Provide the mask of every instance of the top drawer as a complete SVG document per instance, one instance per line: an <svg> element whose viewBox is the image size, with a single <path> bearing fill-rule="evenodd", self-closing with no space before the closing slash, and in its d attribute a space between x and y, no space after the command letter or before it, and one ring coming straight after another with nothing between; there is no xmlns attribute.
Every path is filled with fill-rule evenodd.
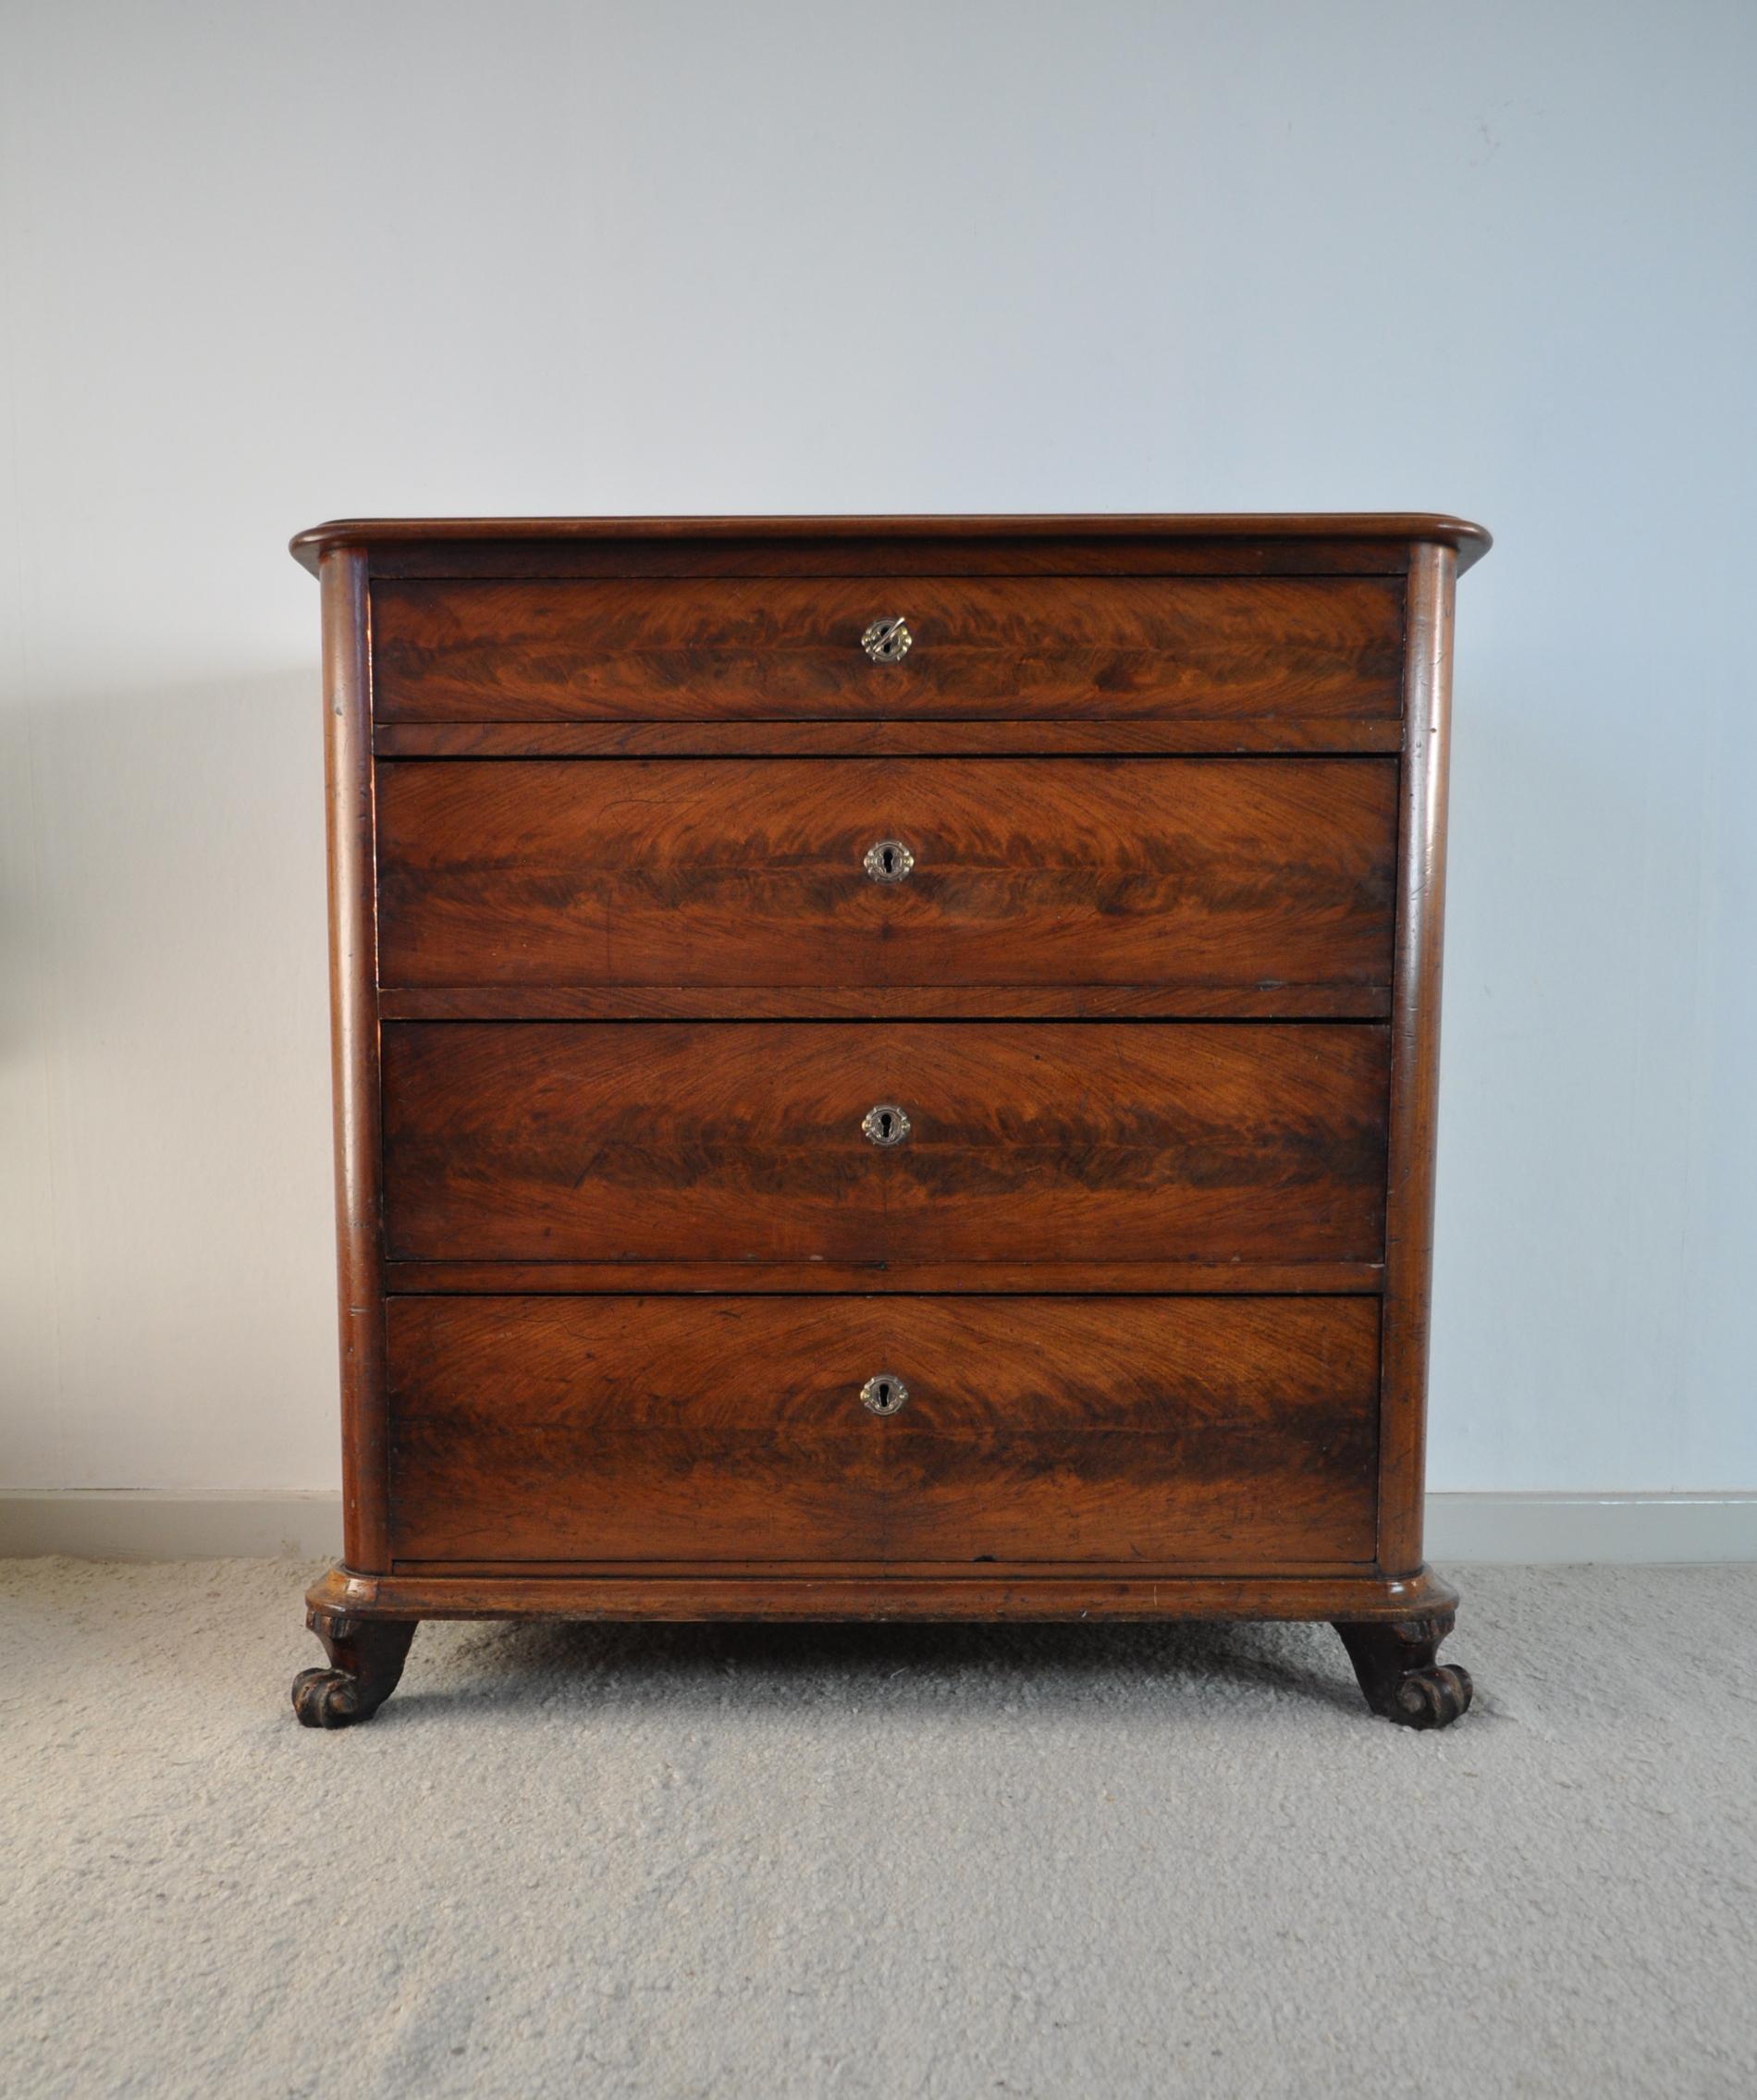
<svg viewBox="0 0 1757 2100"><path fill-rule="evenodd" d="M375 716L381 721L908 718L1180 719L1394 718L1400 713L1403 664L1403 587L1395 578L1037 577L378 581L372 600Z"/></svg>

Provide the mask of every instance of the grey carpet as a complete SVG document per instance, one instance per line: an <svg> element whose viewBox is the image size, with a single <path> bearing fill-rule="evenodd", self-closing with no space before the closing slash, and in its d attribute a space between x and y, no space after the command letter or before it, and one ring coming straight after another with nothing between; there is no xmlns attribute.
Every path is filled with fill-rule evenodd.
<svg viewBox="0 0 1757 2100"><path fill-rule="evenodd" d="M1474 1571L1452 1650L1478 1676L1477 1708L1449 1734L1419 1737L1367 1717L1328 1629L431 1627L419 1633L402 1689L370 1726L326 1735L295 1726L287 1683L319 1653L299 1621L304 1568L263 1562L140 1566L0 1562L6 1750L0 1883L0 2090L7 2095L1729 2095L1757 2094L1757 1708L1751 1673L1757 1569Z"/></svg>

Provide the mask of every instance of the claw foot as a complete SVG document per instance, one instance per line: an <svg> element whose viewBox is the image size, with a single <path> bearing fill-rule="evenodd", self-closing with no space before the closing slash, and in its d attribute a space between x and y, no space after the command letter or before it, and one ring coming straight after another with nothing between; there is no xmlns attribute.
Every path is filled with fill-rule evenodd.
<svg viewBox="0 0 1757 2100"><path fill-rule="evenodd" d="M306 1669L295 1677L291 1689L292 1705L299 1721L307 1727L338 1728L372 1718L399 1682L417 1622L412 1620L370 1619L313 1607L307 1614L307 1626L323 1641L332 1667Z"/></svg>
<svg viewBox="0 0 1757 2100"><path fill-rule="evenodd" d="M1334 1623L1371 1711L1397 1724L1418 1729L1443 1728L1458 1719L1470 1706L1474 1688L1468 1672L1457 1665L1438 1664L1435 1651L1453 1629L1454 1615L1449 1612L1404 1621Z"/></svg>

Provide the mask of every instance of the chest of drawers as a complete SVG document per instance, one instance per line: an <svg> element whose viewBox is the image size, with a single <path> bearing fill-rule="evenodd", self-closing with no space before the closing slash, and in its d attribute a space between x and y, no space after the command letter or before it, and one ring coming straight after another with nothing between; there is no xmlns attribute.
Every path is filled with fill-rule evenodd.
<svg viewBox="0 0 1757 2100"><path fill-rule="evenodd" d="M346 1558L307 1598L332 1665L295 1683L299 1718L326 1726L368 1717L393 1688L422 1617L883 1618L1284 1617L1334 1622L1374 1710L1412 1725L1444 1725L1468 1704L1468 1676L1436 1659L1456 1597L1422 1565L1420 1516L1453 583L1488 538L1446 517L344 522L294 541L324 585Z"/></svg>

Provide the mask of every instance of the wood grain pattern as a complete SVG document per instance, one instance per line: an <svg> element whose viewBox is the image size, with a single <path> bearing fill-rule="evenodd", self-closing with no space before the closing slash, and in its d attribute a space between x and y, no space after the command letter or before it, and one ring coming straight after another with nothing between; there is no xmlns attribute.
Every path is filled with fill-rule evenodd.
<svg viewBox="0 0 1757 2100"><path fill-rule="evenodd" d="M1396 983L1388 1150L1388 1187L1380 1551L1382 1566L1398 1573L1420 1565L1422 1556L1428 1351L1437 1113L1455 564L1449 549L1419 549L1411 580L1407 719L1399 866Z"/></svg>
<svg viewBox="0 0 1757 2100"><path fill-rule="evenodd" d="M868 1619L1308 1617L1338 1625L1372 1706L1410 1725L1444 1725L1468 1704L1468 1676L1431 1653L1456 1596L1419 1564L1452 583L1490 543L1456 518L1382 517L342 521L299 536L294 552L324 575L347 1554L310 1595L336 1652L295 1693L301 1718L334 1725L378 1704L419 1616ZM891 891L850 877L880 836L906 838L919 872ZM858 635L879 614L907 618L915 642L900 664L869 664ZM908 1379L910 1406L879 1419L854 1396L876 1369ZM858 1123L878 1099L909 1111L909 1141L875 1150Z"/></svg>
<svg viewBox="0 0 1757 2100"><path fill-rule="evenodd" d="M1199 983L1185 980L1171 984L1062 983L960 985L490 986L385 987L379 994L382 1019L510 1021L1041 1019L1385 1019L1390 1012L1391 989L1388 983Z"/></svg>
<svg viewBox="0 0 1757 2100"><path fill-rule="evenodd" d="M454 540L429 544L376 542L366 547L374 580L660 578L883 575L899 577L1141 575L1240 576L1326 575L1399 577L1407 573L1410 547L1377 539L1119 538L1094 542L1076 538L745 538L741 537L637 540Z"/></svg>
<svg viewBox="0 0 1757 2100"><path fill-rule="evenodd" d="M603 1578L639 1577L651 1584L678 1583L706 1572L716 1580L737 1580L779 1588L819 1579L866 1576L886 1584L915 1581L966 1587L972 1582L1059 1579L1081 1584L1101 1580L1133 1582L1144 1577L1177 1580L1223 1573L1206 1564L1132 1556L1123 1560L1084 1559L1071 1566L1040 1560L1015 1560L986 1554L972 1562L891 1560L881 1562L805 1559L780 1561L735 1556L706 1565L694 1559L522 1559L513 1562L473 1558L429 1560L405 1556L393 1562L393 1574L430 1572L447 1578L471 1578L518 1580L547 1577L583 1582ZM1275 1578L1356 1578L1364 1571L1361 1562L1276 1562Z"/></svg>
<svg viewBox="0 0 1757 2100"><path fill-rule="evenodd" d="M424 1559L839 1559L974 1562L986 1556L1064 1562L1143 1558L1225 1566L1370 1561L1372 1553L1378 1308L1358 1299L409 1298L390 1306L393 1528L398 1555ZM901 1414L880 1418L859 1404L862 1381L882 1368L903 1377L911 1395Z"/></svg>
<svg viewBox="0 0 1757 2100"><path fill-rule="evenodd" d="M1457 1592L1426 1567L1402 1578L1360 1572L1312 1573L1296 1568L1250 1575L1196 1574L1145 1564L1137 1575L1049 1570L1034 1578L993 1576L981 1565L926 1578L877 1565L846 1568L839 1577L770 1568L761 1574L700 1570L618 1576L530 1574L513 1566L489 1573L448 1574L437 1566L400 1564L387 1577L332 1567L306 1593L310 1604L390 1618L716 1621L869 1621L1241 1619L1384 1621L1456 1605Z"/></svg>
<svg viewBox="0 0 1757 2100"><path fill-rule="evenodd" d="M387 1246L393 1259L1131 1260L1377 1260L1382 1254L1387 1031L1369 1024L939 1024L502 1025L394 1023L383 1030ZM862 1136L861 1118L877 1102L900 1104L915 1124L907 1143L881 1149Z"/></svg>
<svg viewBox="0 0 1757 2100"><path fill-rule="evenodd" d="M377 1570L387 1566L384 1414L383 1248L379 1203L380 1151L378 1037L374 1003L376 921L365 563L359 553L338 551L326 561L322 579L334 1176L337 1235L345 1552L351 1567Z"/></svg>
<svg viewBox="0 0 1757 2100"><path fill-rule="evenodd" d="M1044 718L1037 720L792 720L496 722L393 722L375 730L374 753L382 757L443 758L948 756L1251 755L1397 753L1403 744L1399 721L1278 716L1261 718L1141 720Z"/></svg>
<svg viewBox="0 0 1757 2100"><path fill-rule="evenodd" d="M537 1294L742 1293L1114 1293L1134 1295L1244 1294L1377 1295L1382 1288L1383 1266L1373 1262L1118 1261L1100 1258L1087 1261L1012 1262L990 1259L946 1262L768 1262L753 1260L547 1262L394 1261L385 1264L385 1289L393 1294L452 1293L505 1296Z"/></svg>
<svg viewBox="0 0 1757 2100"><path fill-rule="evenodd" d="M541 582L384 582L373 586L375 712L380 721L777 717L1325 717L1395 718L1402 700L1402 585L1385 579L1042 577L1025 589L1009 579L861 577ZM899 664L873 664L859 645L868 622L894 613L906 617L915 645Z"/></svg>
<svg viewBox="0 0 1757 2100"><path fill-rule="evenodd" d="M489 560L522 561L528 572L559 574L568 559L605 563L604 572L643 574L645 564L671 562L670 573L761 572L805 573L854 564L919 561L932 573L957 573L954 564L997 562L1023 573L1060 573L1066 564L1123 574L1140 562L1225 561L1269 571L1298 571L1302 567L1401 572L1414 544L1454 547L1461 571L1488 550L1492 538L1481 526L1442 513L1310 513L1103 514L718 517L352 519L330 521L295 535L289 551L314 573L324 550L350 546L368 553L375 572L399 561L452 573Z"/></svg>
<svg viewBox="0 0 1757 2100"><path fill-rule="evenodd" d="M1388 757L1334 758L942 759L383 762L378 763L379 976L389 986L1166 985L1170 987L1390 985L1398 767ZM915 857L907 880L878 884L862 868L868 847L899 839Z"/></svg>

